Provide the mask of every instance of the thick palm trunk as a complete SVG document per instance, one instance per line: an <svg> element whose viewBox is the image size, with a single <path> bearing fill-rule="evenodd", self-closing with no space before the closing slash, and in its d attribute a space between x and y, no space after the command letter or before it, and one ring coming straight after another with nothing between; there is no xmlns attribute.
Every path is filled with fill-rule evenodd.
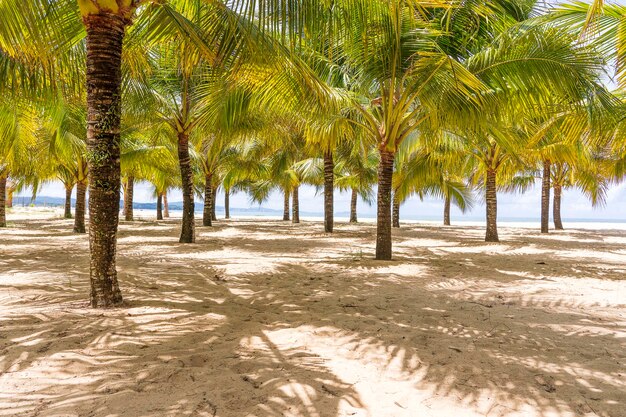
<svg viewBox="0 0 626 417"><path fill-rule="evenodd" d="M128 19L104 11L99 14L89 15L83 18L87 34L87 61L86 70L88 123L87 141L89 168L89 219L91 302L92 307L107 307L120 304L123 299L118 285L116 266L116 242L119 217L120 189L120 155L121 75L122 46ZM79 184L84 194L85 183ZM77 205L76 219L80 218Z"/></svg>
<svg viewBox="0 0 626 417"><path fill-rule="evenodd" d="M77 183L77 189L75 211L74 226L73 233L85 233L86 231L85 223L86 201L86 192L87 186L84 180ZM92 208L90 205L90 215L92 214ZM90 203L91 205L91 196L90 198ZM118 206L119 204L119 198L118 200ZM116 208L116 213L118 211Z"/></svg>
<svg viewBox="0 0 626 417"><path fill-rule="evenodd" d="M541 200L541 233L549 233L549 217L550 195L550 186L551 188L550 177L551 173L550 172L551 168L550 163L547 159L543 163L542 193Z"/></svg>
<svg viewBox="0 0 626 417"><path fill-rule="evenodd" d="M561 217L561 209L562 187L559 183L554 185L553 218L554 224L556 230L564 230Z"/></svg>
<svg viewBox="0 0 626 417"><path fill-rule="evenodd" d="M212 221L216 221L217 220L216 211L216 207L217 191L218 187L213 187L213 191L211 202L211 217Z"/></svg>
<svg viewBox="0 0 626 417"><path fill-rule="evenodd" d="M213 204L212 199L213 199L212 178L212 174L206 174L205 177L205 191L204 196L203 219L203 226L208 226L206 227L212 226L212 208Z"/></svg>
<svg viewBox="0 0 626 417"><path fill-rule="evenodd" d="M392 256L391 216L392 188L393 169L395 154L391 152L380 150L380 160L378 172L377 218L376 260L391 260Z"/></svg>
<svg viewBox="0 0 626 417"><path fill-rule="evenodd" d="M230 219L230 206L229 202L230 198L230 194L229 190L225 189L224 207L225 213L225 219Z"/></svg>
<svg viewBox="0 0 626 417"><path fill-rule="evenodd" d="M64 216L65 219L70 219L72 218L71 207L71 198L73 189L73 185L66 185L65 187L66 195L65 195Z"/></svg>
<svg viewBox="0 0 626 417"><path fill-rule="evenodd" d="M157 213L157 220L163 220L162 203L163 198L163 194L159 193L157 197L156 209Z"/></svg>
<svg viewBox="0 0 626 417"><path fill-rule="evenodd" d="M350 223L357 223L357 207L358 195L357 190L353 188L351 194L350 216Z"/></svg>
<svg viewBox="0 0 626 417"><path fill-rule="evenodd" d="M284 196L283 217L283 221L289 221L290 219L290 193L286 190L284 190Z"/></svg>
<svg viewBox="0 0 626 417"><path fill-rule="evenodd" d="M179 243L195 243L194 204L193 175L189 152L189 139L186 133L182 132L178 134L178 152L179 164L182 182L183 206L182 225Z"/></svg>
<svg viewBox="0 0 626 417"><path fill-rule="evenodd" d="M400 228L400 204L398 200L394 195L392 202L392 227L396 228Z"/></svg>
<svg viewBox="0 0 626 417"><path fill-rule="evenodd" d="M167 196L167 192L164 192L163 195L163 216L164 218L168 218L170 217L169 210L169 206Z"/></svg>
<svg viewBox="0 0 626 417"><path fill-rule="evenodd" d="M133 206L134 184L134 177L130 175L127 179L125 186L124 205L124 213L126 221L134 221L133 210Z"/></svg>
<svg viewBox="0 0 626 417"><path fill-rule="evenodd" d="M487 169L486 188L486 222L487 224L485 242L499 242L497 227L497 199L496 176L496 171L490 168Z"/></svg>
<svg viewBox="0 0 626 417"><path fill-rule="evenodd" d="M296 224L300 222L299 217L299 186L295 186L293 190L292 195L292 223Z"/></svg>
<svg viewBox="0 0 626 417"><path fill-rule="evenodd" d="M332 151L328 151L324 153L324 225L326 233L333 233L334 218L333 214L334 206L333 202L334 186L334 164Z"/></svg>
<svg viewBox="0 0 626 417"><path fill-rule="evenodd" d="M6 227L6 211L5 206L7 177L6 174L0 173L0 227Z"/></svg>
<svg viewBox="0 0 626 417"><path fill-rule="evenodd" d="M444 205L444 225L449 227L451 223L450 218L451 204L451 200L449 195L446 195Z"/></svg>

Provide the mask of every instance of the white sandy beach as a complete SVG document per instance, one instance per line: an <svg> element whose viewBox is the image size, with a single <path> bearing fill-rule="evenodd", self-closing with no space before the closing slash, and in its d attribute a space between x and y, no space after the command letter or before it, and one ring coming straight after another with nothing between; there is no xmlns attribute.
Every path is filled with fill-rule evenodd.
<svg viewBox="0 0 626 417"><path fill-rule="evenodd" d="M565 231L541 236L537 225L500 223L500 244L485 244L483 225L458 222L446 228L434 222L405 222L394 234L394 261L374 261L375 225L369 221L356 225L338 222L334 235L324 234L320 221L305 221L298 225L266 218L239 218L217 221L212 228L197 227L197 244L178 244L179 220L153 221L151 212L136 212L137 222L120 222L118 265L120 284L127 306L119 309L95 310L88 308L88 236L72 234L72 220L62 220L57 209L21 208L8 211L9 227L0 232L0 416L146 417L150 416L289 417L367 416L371 417L578 416L626 417L626 232L624 224L567 224Z"/></svg>

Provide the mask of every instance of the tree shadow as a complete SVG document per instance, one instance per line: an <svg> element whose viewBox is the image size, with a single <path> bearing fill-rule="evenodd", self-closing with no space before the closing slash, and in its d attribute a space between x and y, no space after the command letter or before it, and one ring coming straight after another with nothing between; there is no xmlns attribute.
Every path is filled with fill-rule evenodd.
<svg viewBox="0 0 626 417"><path fill-rule="evenodd" d="M68 255L68 235L25 234L16 239L0 233L3 249L0 308L0 415L183 416L366 416L465 415L572 415L625 416L624 342L626 331L620 300L597 303L592 296L571 297L558 276L545 280L528 272L528 253L483 253L484 248L428 228L404 232L399 238L397 262L385 263L354 255L353 247L367 248L372 242L372 227L360 225L363 231L346 227L345 236L311 236L299 229L286 227L275 233L275 224L224 225L212 230L217 242L209 240L192 246L171 243L177 232L175 225L121 226L118 269L127 307L97 312L86 307L88 257L84 243ZM565 259L554 259L561 271L569 271ZM621 283L616 281L601 289L603 294ZM584 276L570 275L569 280L584 280ZM485 270L490 262L498 267ZM459 247L471 250L453 252Z"/></svg>

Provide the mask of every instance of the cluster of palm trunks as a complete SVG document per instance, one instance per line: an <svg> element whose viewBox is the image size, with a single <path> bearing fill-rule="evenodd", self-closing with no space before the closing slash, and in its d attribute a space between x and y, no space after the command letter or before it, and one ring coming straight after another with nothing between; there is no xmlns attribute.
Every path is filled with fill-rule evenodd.
<svg viewBox="0 0 626 417"><path fill-rule="evenodd" d="M250 187L251 178L218 177L211 156L228 135L256 136L242 143L248 159L229 156L234 164L275 180L270 186L257 185L255 198L264 199L274 185L284 191L284 220L290 219L299 223L299 187L317 167L319 180L309 180L324 189L324 230L333 233L333 192L336 187L351 190L351 221L355 221L358 195L374 200L371 185L376 182L377 225L376 260L392 259L392 226L399 227L400 205L410 195L436 194L444 198L444 224L450 224L450 205L471 208L471 189L483 189L486 208L486 241L497 242L497 190L525 190L541 176L541 232L548 233L550 190L554 188L553 214L556 228L562 228L560 216L562 188L575 185L588 190L594 201L600 201L608 183L622 179L626 148L620 135L623 107L621 100L600 85L605 63L596 45L579 36L593 31L593 22L603 13L602 2L566 5L533 20L539 6L533 2L425 2L372 0L304 3L299 8L280 1L234 2L228 5L179 0L149 3L138 0L79 0L81 29L71 23L78 21L74 2L41 0L32 8L22 8L16 0L8 0L2 4L23 11L23 20L57 19L50 32L35 33L28 24L0 32L0 53L10 71L29 73L28 64L46 56L45 48L17 50L20 40L58 35L60 29L85 33L86 147L77 164L80 175L65 184L69 201L74 183L77 187L75 232L89 231L92 307L108 307L122 303L116 268L116 243L121 191L126 220L132 220L132 196L136 173L131 169L122 178L122 164L144 151L138 147L123 153L122 138L134 129L124 119L147 117L141 108L154 106L156 116L174 135L178 185L183 195L181 243L195 242L194 201L198 178L203 179L205 206L202 226L212 226L217 188L225 187L227 218L230 190ZM277 161L272 169L255 166L257 142L264 135L281 138L267 158ZM0 158L0 226L5 226L5 196L10 164ZM154 181L160 219L171 180ZM58 76L71 78L75 67L58 58ZM15 77L2 86L16 91L28 83ZM298 162L285 164L281 151L287 149L299 155ZM59 42L59 51L76 54L75 43ZM351 175L336 177L356 156ZM152 159L161 160L164 146L154 146ZM89 228L84 225L88 186ZM133 96L139 104L126 107L125 98ZM175 62L169 68L152 61ZM147 90L141 82L155 77ZM41 72L51 66L42 58Z"/></svg>

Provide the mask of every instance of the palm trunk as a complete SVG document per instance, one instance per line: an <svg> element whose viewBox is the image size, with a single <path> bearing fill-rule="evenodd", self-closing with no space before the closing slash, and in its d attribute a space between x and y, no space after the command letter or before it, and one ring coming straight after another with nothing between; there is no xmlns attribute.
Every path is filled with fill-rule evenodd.
<svg viewBox="0 0 626 417"><path fill-rule="evenodd" d="M211 203L211 217L212 221L216 221L217 220L216 213L216 203L217 191L218 187L213 187L213 189Z"/></svg>
<svg viewBox="0 0 626 417"><path fill-rule="evenodd" d="M163 220L162 203L163 198L163 194L161 193L159 193L157 197L156 212L157 210L157 220Z"/></svg>
<svg viewBox="0 0 626 417"><path fill-rule="evenodd" d="M497 227L497 200L496 177L496 170L489 168L487 169L486 188L486 222L487 224L485 242L499 242Z"/></svg>
<svg viewBox="0 0 626 417"><path fill-rule="evenodd" d="M289 221L290 219L290 193L286 190L284 190L284 204L283 217L283 221Z"/></svg>
<svg viewBox="0 0 626 417"><path fill-rule="evenodd" d="M224 205L225 215L225 219L230 219L230 206L229 202L230 198L230 191L227 189L225 189Z"/></svg>
<svg viewBox="0 0 626 417"><path fill-rule="evenodd" d="M116 258L117 229L119 220L120 186L120 151L119 147L121 107L121 65L123 42L128 19L106 12L83 17L87 35L87 59L86 72L87 94L87 144L89 159L89 219L91 303L92 307L106 307L121 304L122 298L117 279ZM84 204L82 218L78 215L78 206L76 218L84 221ZM79 185L82 189L84 199L85 182Z"/></svg>
<svg viewBox="0 0 626 417"><path fill-rule="evenodd" d="M15 190L15 186L12 182L7 180L6 193L6 207L9 208L13 208L13 197Z"/></svg>
<svg viewBox="0 0 626 417"><path fill-rule="evenodd" d="M378 172L377 218L376 260L391 260L392 256L391 216L392 188L393 168L395 156L393 152L382 150L380 152L380 160Z"/></svg>
<svg viewBox="0 0 626 417"><path fill-rule="evenodd" d="M449 195L445 195L444 210L444 225L449 227L451 223L450 219L451 205L451 199Z"/></svg>
<svg viewBox="0 0 626 417"><path fill-rule="evenodd" d="M205 191L204 196L203 219L203 226L208 226L206 227L212 226L212 210L213 202L212 204L213 195L212 182L211 184L212 178L212 174L205 174Z"/></svg>
<svg viewBox="0 0 626 417"><path fill-rule="evenodd" d="M350 223L357 223L357 207L358 195L357 190L353 188L351 194L350 216Z"/></svg>
<svg viewBox="0 0 626 417"><path fill-rule="evenodd" d="M77 189L75 210L74 227L73 229L74 233L85 233L86 231L85 223L86 201L86 192L87 186L84 180L77 182ZM91 195L90 198L90 218L92 213L91 200ZM119 198L118 200L118 207L119 205ZM116 208L116 214L118 211Z"/></svg>
<svg viewBox="0 0 626 417"><path fill-rule="evenodd" d="M183 204L182 227L179 243L195 243L194 205L193 175L189 152L189 139L187 133L182 132L178 134L178 154L182 183Z"/></svg>
<svg viewBox="0 0 626 417"><path fill-rule="evenodd" d="M400 204L394 193L394 196L392 202L392 227L396 228L400 228Z"/></svg>
<svg viewBox="0 0 626 417"><path fill-rule="evenodd" d="M65 197L64 216L65 219L70 219L72 218L71 207L71 198L73 189L73 185L68 184L65 188L66 193Z"/></svg>
<svg viewBox="0 0 626 417"><path fill-rule="evenodd" d="M550 180L551 163L546 159L543 163L542 193L541 202L541 233L549 233L549 217L550 195L550 189L551 185Z"/></svg>
<svg viewBox="0 0 626 417"><path fill-rule="evenodd" d="M169 208L167 196L167 192L166 190L163 194L163 217L165 218L169 218L170 216L169 212Z"/></svg>
<svg viewBox="0 0 626 417"><path fill-rule="evenodd" d="M0 173L0 227L6 227L6 211L5 207L6 191L7 178L6 174Z"/></svg>
<svg viewBox="0 0 626 417"><path fill-rule="evenodd" d="M324 153L324 225L326 233L333 233L334 218L333 214L334 206L333 202L334 186L334 164L332 151L328 151Z"/></svg>
<svg viewBox="0 0 626 417"><path fill-rule="evenodd" d="M562 187L559 183L554 185L553 218L554 224L556 230L564 230L561 217L561 209Z"/></svg>
<svg viewBox="0 0 626 417"><path fill-rule="evenodd" d="M134 183L134 177L130 175L127 179L125 186L124 205L124 213L126 221L133 221L134 217L133 216L133 205Z"/></svg>
<svg viewBox="0 0 626 417"><path fill-rule="evenodd" d="M299 186L295 186L293 190L292 195L292 223L296 224L300 223L299 214Z"/></svg>

